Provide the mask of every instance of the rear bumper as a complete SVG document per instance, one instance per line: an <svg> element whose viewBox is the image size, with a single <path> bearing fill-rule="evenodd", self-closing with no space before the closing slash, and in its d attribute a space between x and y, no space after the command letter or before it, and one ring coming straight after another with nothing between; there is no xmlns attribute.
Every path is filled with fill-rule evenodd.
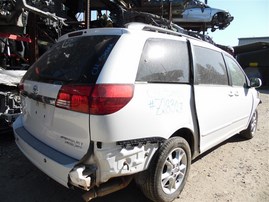
<svg viewBox="0 0 269 202"><path fill-rule="evenodd" d="M21 117L20 115L14 123L13 126L16 144L24 154L32 163L49 176L56 181L64 186L68 187L68 177L70 172L74 167L77 164L78 160L72 158L50 147L37 139L33 136L23 127Z"/></svg>

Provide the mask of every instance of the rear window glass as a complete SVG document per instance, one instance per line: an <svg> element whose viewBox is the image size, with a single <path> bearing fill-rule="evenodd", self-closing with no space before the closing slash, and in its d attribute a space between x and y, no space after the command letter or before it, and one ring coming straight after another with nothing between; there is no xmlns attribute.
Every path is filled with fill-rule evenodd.
<svg viewBox="0 0 269 202"><path fill-rule="evenodd" d="M136 81L156 82L173 83L189 83L189 58L187 44L185 41L180 41L165 39L150 39L146 41L140 60L139 67L136 79Z"/></svg>
<svg viewBox="0 0 269 202"><path fill-rule="evenodd" d="M24 77L24 79L43 82L48 83L60 84L71 83L95 83L102 68L104 64L115 44L119 38L119 36L87 36L83 37L70 38L66 40L60 42L56 44L49 50L38 60L33 64Z"/></svg>

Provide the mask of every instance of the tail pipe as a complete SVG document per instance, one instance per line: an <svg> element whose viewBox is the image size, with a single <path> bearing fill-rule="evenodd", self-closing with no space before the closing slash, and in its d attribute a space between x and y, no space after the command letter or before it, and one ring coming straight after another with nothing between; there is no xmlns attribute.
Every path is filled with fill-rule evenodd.
<svg viewBox="0 0 269 202"><path fill-rule="evenodd" d="M117 178L113 179L108 182L103 184L96 188L94 188L82 195L82 198L87 202L95 198L104 196L109 194L120 190L128 186L133 178L133 176L125 176L127 177Z"/></svg>

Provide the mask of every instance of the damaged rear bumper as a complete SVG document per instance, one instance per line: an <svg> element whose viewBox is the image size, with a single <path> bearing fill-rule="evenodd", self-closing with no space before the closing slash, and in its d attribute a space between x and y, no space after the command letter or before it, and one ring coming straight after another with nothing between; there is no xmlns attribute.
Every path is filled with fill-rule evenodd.
<svg viewBox="0 0 269 202"><path fill-rule="evenodd" d="M19 116L13 124L13 128L16 144L24 154L33 164L50 177L67 188L74 187L78 187L88 192L82 197L88 201L96 197L105 195L121 189L127 186L131 181L134 175L139 172L144 170L148 167L150 160L161 142L158 138L148 139L149 140L143 139L135 141L126 141L114 143L93 143L93 151L88 153L81 159L76 159L62 153L43 143L28 132L24 127L22 123L22 116ZM92 155L94 152L94 158Z"/></svg>

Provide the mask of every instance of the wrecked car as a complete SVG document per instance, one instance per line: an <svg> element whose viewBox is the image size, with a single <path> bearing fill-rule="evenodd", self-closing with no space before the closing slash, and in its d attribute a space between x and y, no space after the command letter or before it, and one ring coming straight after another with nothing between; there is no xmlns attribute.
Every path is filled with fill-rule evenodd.
<svg viewBox="0 0 269 202"><path fill-rule="evenodd" d="M191 0L186 3L183 11L179 10L175 10L173 14L174 15L179 15L179 17L173 17L173 22L180 25L185 28L199 31L203 31L204 29L211 28L211 31L215 31L217 29L223 30L224 29L233 21L233 16L231 16L229 12L221 9L213 8L197 0Z"/></svg>
<svg viewBox="0 0 269 202"><path fill-rule="evenodd" d="M6 70L0 67L0 133L4 133L12 131L12 124L15 120L21 113L21 100L19 95L19 91L17 87L22 77L26 72L26 70Z"/></svg>

